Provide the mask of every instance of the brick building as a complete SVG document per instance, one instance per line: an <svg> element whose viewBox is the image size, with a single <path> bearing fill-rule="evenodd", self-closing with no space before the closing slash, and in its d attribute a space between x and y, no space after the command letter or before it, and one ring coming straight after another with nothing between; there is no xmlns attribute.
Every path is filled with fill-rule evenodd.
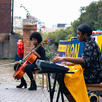
<svg viewBox="0 0 102 102"><path fill-rule="evenodd" d="M23 23L22 26L23 36L22 36L19 34L13 33L15 32L11 33L11 32L15 30L14 27L12 31L12 27L14 26L12 19L13 18L12 15L11 6L12 8L12 2L10 2L14 0L0 0L0 58L15 58L17 51L17 43L18 39L19 39L23 38L24 44L24 55L25 55L31 50L29 49L33 47L31 46L30 45L29 37L32 31L36 31L37 30L37 26L35 25L28 25L28 24L23 27Z"/></svg>
<svg viewBox="0 0 102 102"><path fill-rule="evenodd" d="M11 29L11 0L0 0L0 33L8 33L6 34L10 33ZM2 26L1 27L1 25L2 25Z"/></svg>
<svg viewBox="0 0 102 102"><path fill-rule="evenodd" d="M11 1L13 0L0 0L0 58L14 58L14 57L16 53L16 45L17 39L21 38L18 36L20 35L15 34L11 34L12 26L12 21L11 17L12 19L11 12Z"/></svg>

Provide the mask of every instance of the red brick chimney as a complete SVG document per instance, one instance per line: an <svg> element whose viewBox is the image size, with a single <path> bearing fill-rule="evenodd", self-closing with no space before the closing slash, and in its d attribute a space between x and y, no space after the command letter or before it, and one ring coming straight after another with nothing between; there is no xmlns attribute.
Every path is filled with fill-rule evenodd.
<svg viewBox="0 0 102 102"><path fill-rule="evenodd" d="M30 52L33 47L33 45L32 45L30 40L29 39L30 36L32 32L36 32L37 30L37 25L24 25L23 28L23 35L24 49L24 57Z"/></svg>

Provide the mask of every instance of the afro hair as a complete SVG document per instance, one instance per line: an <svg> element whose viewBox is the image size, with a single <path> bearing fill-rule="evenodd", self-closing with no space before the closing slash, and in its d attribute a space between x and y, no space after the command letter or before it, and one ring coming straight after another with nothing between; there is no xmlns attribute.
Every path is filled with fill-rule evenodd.
<svg viewBox="0 0 102 102"><path fill-rule="evenodd" d="M30 40L32 40L32 38L36 38L38 41L38 43L41 43L42 39L42 37L40 33L38 32L33 32L30 36Z"/></svg>

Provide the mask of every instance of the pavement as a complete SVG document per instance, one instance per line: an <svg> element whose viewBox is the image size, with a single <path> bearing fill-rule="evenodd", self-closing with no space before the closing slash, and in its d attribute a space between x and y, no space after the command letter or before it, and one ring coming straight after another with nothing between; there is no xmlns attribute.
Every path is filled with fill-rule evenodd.
<svg viewBox="0 0 102 102"><path fill-rule="evenodd" d="M50 99L48 90L46 88L38 87L38 88L37 91L30 91L27 89L23 89L25 88L20 89L16 88L16 84L17 86L20 82L19 80L15 80L13 77L14 72L13 67L15 65L11 64L14 62L12 60L8 61L9 60L0 60L0 102L50 102ZM28 86L29 88L30 82L27 76L26 75L24 76L27 81ZM54 101L52 102L56 102L57 92L56 94L57 90L54 95ZM37 84L39 87L39 84L41 84L38 79ZM66 102L67 102L69 101L65 98L64 97L65 101ZM101 97L99 102L102 102L102 98ZM62 102L60 98L58 102Z"/></svg>
<svg viewBox="0 0 102 102"><path fill-rule="evenodd" d="M49 96L47 90L45 90L40 88L36 91L29 91L26 89L18 89L14 87L16 86L12 84L8 84L2 83L4 84L0 84L0 102L49 102Z"/></svg>
<svg viewBox="0 0 102 102"><path fill-rule="evenodd" d="M1 60L0 61L0 102L50 102L49 92L48 92L47 88L38 87L37 90L38 91L30 91L27 89L23 89L25 88L20 89L16 88L16 84L17 86L20 82L19 80L15 80L13 77L14 72L13 67L15 65L11 64L13 63L11 59L11 61ZM28 86L29 88L30 82L27 76L26 75L24 76L27 81ZM57 95L55 91L54 100L53 102L57 102L55 101L56 99L56 95ZM38 80L37 84L38 86L42 86L38 84L41 84ZM65 102L68 102L67 98L66 100L65 98ZM61 99L59 99L59 102L61 102Z"/></svg>

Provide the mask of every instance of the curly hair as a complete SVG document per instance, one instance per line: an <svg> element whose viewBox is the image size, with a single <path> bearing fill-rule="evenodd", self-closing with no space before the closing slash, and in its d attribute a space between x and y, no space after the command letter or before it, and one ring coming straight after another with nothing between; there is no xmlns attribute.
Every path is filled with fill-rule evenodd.
<svg viewBox="0 0 102 102"><path fill-rule="evenodd" d="M32 38L36 38L38 41L39 44L42 40L42 37L40 33L38 32L33 32L30 36L30 40L32 40Z"/></svg>

